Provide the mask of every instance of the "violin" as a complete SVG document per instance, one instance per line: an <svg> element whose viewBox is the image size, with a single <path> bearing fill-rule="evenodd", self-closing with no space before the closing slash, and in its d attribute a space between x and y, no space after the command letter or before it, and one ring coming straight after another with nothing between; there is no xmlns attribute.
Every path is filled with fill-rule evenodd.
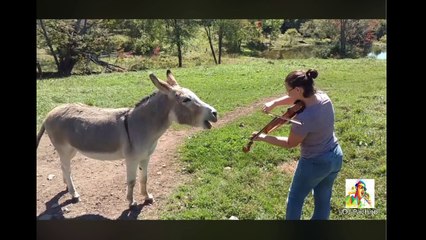
<svg viewBox="0 0 426 240"><path fill-rule="evenodd" d="M292 119L293 118L298 114L302 112L305 108L305 104L304 102L300 100L296 100L293 106L289 107L285 113L281 116L272 115L275 117L265 126L256 134L250 138L248 143L247 145L243 147L243 152L247 153L248 152L250 151L251 146L256 138L261 134L263 133L267 134L278 128L284 124L289 122L294 123L301 125L303 124L299 122Z"/></svg>

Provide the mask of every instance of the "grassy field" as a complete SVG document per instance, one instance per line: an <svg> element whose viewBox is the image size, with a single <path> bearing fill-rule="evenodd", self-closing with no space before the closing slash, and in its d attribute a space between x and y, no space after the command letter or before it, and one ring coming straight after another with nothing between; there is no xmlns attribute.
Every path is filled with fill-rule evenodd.
<svg viewBox="0 0 426 240"><path fill-rule="evenodd" d="M240 106L245 106L259 99L284 93L283 78L290 70L313 68L318 70L319 76L316 80L317 88L326 91L333 100L336 113L336 133L345 155L343 168L336 181L333 193L331 219L386 219L386 62L372 59L322 60L317 59L295 60L271 60L247 58L240 58L232 64L206 67L200 66L172 70L176 78L181 85L194 91L201 99L215 107L222 116ZM240 219L283 219L285 215L285 203L292 176L281 171L281 166L298 159L299 149L288 150L256 142L250 153L244 154L241 149L246 144L251 132L258 130L271 119L259 111L235 121L222 128L204 131L192 138L180 149L181 159L186 164L186 171L192 175L192 181L176 190L161 214L161 219L227 219L231 216L236 216ZM148 70L139 72L106 74L86 76L75 76L64 79L41 80L37 82L37 130L48 111L60 103L79 102L104 107L127 107L132 106L143 97L149 94L155 89L148 77ZM345 179L370 178L375 179L375 198L376 208L373 214L343 214L345 191ZM305 203L303 219L309 219L313 211L313 200L310 194ZM284 126L273 134L279 135L287 135L289 128ZM165 79L165 69L150 70Z"/></svg>

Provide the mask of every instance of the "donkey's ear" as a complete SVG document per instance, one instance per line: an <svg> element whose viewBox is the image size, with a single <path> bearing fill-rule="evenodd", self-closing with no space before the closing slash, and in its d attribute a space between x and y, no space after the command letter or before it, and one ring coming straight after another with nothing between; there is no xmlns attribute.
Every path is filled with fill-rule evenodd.
<svg viewBox="0 0 426 240"><path fill-rule="evenodd" d="M167 77L167 83L172 86L178 85L178 84L171 71L168 69L166 73Z"/></svg>
<svg viewBox="0 0 426 240"><path fill-rule="evenodd" d="M149 76L154 85L162 92L164 93L168 93L171 89L171 86L167 83L159 79L152 73Z"/></svg>

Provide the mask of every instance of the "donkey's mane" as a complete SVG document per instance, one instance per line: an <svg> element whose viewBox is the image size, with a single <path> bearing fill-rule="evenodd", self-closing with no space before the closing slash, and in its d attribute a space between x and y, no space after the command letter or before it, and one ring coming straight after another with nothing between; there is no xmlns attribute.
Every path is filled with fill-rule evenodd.
<svg viewBox="0 0 426 240"><path fill-rule="evenodd" d="M145 97L139 101L139 102L135 104L135 107L137 107L144 103L149 99L155 95L156 95L158 91L154 91L154 92L150 94L151 95Z"/></svg>

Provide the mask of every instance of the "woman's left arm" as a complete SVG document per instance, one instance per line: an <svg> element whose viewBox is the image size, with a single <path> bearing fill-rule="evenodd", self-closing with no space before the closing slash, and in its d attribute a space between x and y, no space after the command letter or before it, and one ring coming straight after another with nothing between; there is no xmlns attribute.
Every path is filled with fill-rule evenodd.
<svg viewBox="0 0 426 240"><path fill-rule="evenodd" d="M253 140L257 141L262 141L278 146L285 148L293 148L297 146L303 141L304 137L304 136L297 135L290 131L290 133L288 137L274 136L263 134L263 133L258 136L259 137Z"/></svg>

